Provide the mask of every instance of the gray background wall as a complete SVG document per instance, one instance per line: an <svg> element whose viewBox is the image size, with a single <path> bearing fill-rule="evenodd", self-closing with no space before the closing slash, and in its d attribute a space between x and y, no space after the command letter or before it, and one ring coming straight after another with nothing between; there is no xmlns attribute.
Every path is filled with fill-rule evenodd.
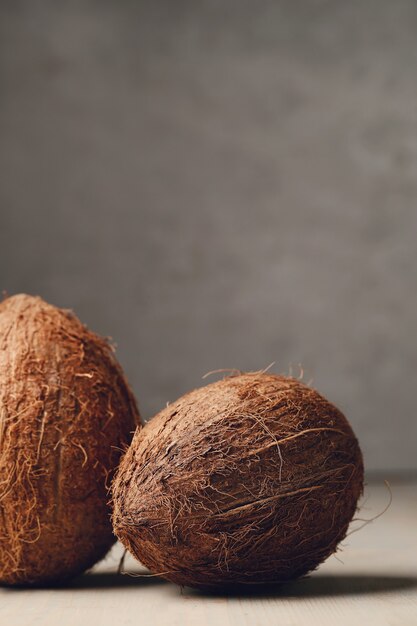
<svg viewBox="0 0 417 626"><path fill-rule="evenodd" d="M302 362L308 379L347 413L362 442L368 469L416 470L417 274L417 3L404 0L275 2L271 0L119 2L86 0L68 2L3 1L0 6L1 75L0 80L0 289L36 293L61 306L74 308L83 321L102 334L112 335L146 418L185 391L202 383L201 374L216 368L260 369L276 360L275 371L287 372Z"/></svg>

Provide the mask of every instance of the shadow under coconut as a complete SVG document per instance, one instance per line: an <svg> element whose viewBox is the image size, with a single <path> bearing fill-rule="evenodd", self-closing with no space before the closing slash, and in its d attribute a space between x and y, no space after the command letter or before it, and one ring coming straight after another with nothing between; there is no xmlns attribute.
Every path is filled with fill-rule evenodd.
<svg viewBox="0 0 417 626"><path fill-rule="evenodd" d="M104 589L130 587L134 587L138 588L165 584L168 582L159 577L144 575L130 575L120 574L116 572L103 572L98 571L83 574L69 580L60 582L35 585L5 585L1 588L11 592L28 591L37 591L48 590L67 591L95 589Z"/></svg>
<svg viewBox="0 0 417 626"><path fill-rule="evenodd" d="M255 597L264 598L300 598L335 596L344 596L394 592L400 590L417 589L417 577L409 576L396 576L380 574L323 575L319 574L286 584L244 585L229 587L222 590L200 590L187 588L186 594L194 596L211 597L251 598Z"/></svg>
<svg viewBox="0 0 417 626"><path fill-rule="evenodd" d="M223 589L203 590L187 587L181 588L159 577L145 574L130 575L113 572L98 572L85 573L65 583L36 586L4 586L4 589L14 592L33 590L48 590L55 589L61 591L112 589L119 588L134 588L138 589L158 585L169 585L171 593L180 593L188 597L215 598L281 598L285 599L359 595L367 594L386 593L410 589L417 589L417 577L409 576L397 576L380 574L322 575L318 574L289 583L230 586Z"/></svg>
<svg viewBox="0 0 417 626"><path fill-rule="evenodd" d="M98 571L84 574L70 581L65 587L70 590L95 589L134 587L138 588L166 584L168 582L159 577L146 575L134 575L122 574L115 572L102 572Z"/></svg>

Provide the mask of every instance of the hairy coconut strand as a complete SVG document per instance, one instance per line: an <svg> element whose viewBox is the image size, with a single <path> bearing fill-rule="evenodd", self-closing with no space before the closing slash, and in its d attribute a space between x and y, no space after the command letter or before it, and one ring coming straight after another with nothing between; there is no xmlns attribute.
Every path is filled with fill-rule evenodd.
<svg viewBox="0 0 417 626"><path fill-rule="evenodd" d="M306 574L336 550L336 546L345 535L363 487L363 462L359 445L345 416L316 391L294 379L263 373L249 373L228 378L190 392L163 410L136 435L117 472L113 488L114 507L113 523L116 534L130 552L151 570L180 585L208 587L267 582L284 582Z"/></svg>
<svg viewBox="0 0 417 626"><path fill-rule="evenodd" d="M108 488L122 451L127 447L139 418L135 402L127 383L108 343L88 330L71 312L58 309L35 297L19 295L4 300L0 305L0 582L8 584L34 584L57 583L84 571L105 555L114 541L108 504Z"/></svg>

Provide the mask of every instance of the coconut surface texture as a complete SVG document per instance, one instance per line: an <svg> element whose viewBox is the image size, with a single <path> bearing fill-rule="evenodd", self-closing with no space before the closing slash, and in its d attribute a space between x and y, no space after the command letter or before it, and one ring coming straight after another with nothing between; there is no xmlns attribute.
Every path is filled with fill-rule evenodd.
<svg viewBox="0 0 417 626"><path fill-rule="evenodd" d="M72 313L52 306L37 297L18 295L4 300L0 305L0 582L8 584L56 584L84 571L105 555L114 541L110 519L108 488L123 449L127 447L139 418L134 398L108 343L88 330Z"/></svg>
<svg viewBox="0 0 417 626"><path fill-rule="evenodd" d="M239 584L284 582L308 573L335 551L338 544L345 535L363 488L363 461L357 439L343 414L316 391L295 379L264 373L249 373L227 378L186 394L156 415L135 437L117 472L113 487L114 508L113 523L116 534L128 550L153 572L181 585L200 587L219 587Z"/></svg>

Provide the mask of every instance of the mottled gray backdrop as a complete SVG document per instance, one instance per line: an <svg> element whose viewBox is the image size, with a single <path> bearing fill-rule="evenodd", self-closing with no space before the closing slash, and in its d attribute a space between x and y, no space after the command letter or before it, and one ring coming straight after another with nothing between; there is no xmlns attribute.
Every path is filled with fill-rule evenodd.
<svg viewBox="0 0 417 626"><path fill-rule="evenodd" d="M417 3L412 0L303 1L235 0L172 1L84 0L67 2L3 0L0 5L0 194L0 289L37 293L59 306L72 307L95 331L112 336L146 418L185 391L201 384L201 375L215 368L259 369L276 360L275 371L298 373L298 362L304 365L305 377L345 410L361 439L368 470L411 470L417 466L417 207Z"/></svg>

